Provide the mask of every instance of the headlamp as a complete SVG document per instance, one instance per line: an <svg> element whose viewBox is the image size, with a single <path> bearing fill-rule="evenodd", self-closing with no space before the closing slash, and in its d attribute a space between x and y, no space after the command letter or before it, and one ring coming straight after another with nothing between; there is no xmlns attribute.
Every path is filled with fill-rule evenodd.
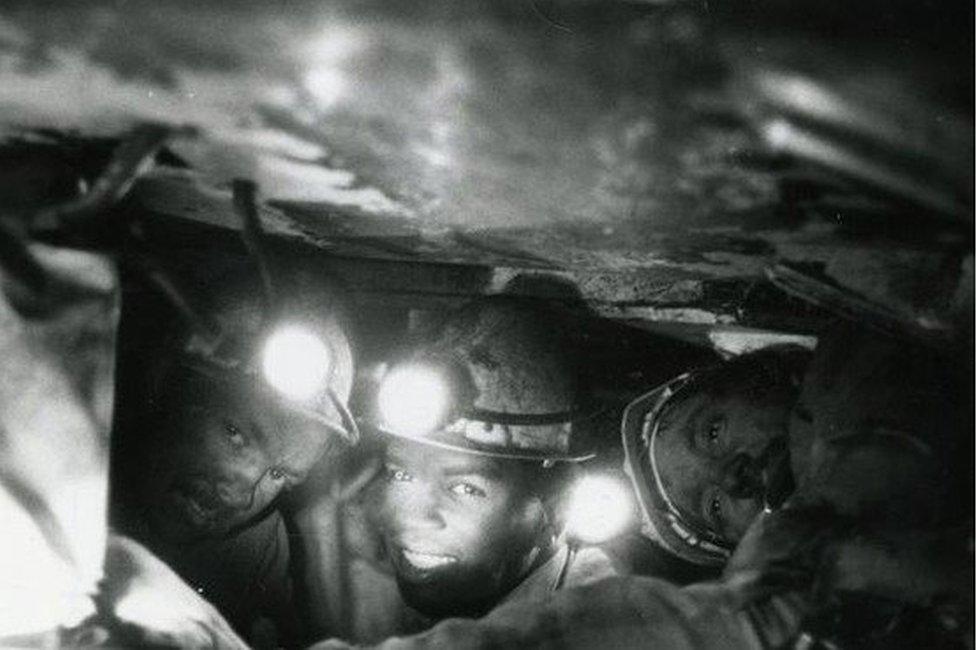
<svg viewBox="0 0 976 650"><path fill-rule="evenodd" d="M377 405L382 426L403 435L418 437L435 430L449 421L451 415L454 396L447 376L436 367L423 364L407 364L393 369L382 379L377 398Z"/></svg>
<svg viewBox="0 0 976 650"><path fill-rule="evenodd" d="M571 542L587 544L599 544L610 540L623 532L631 521L634 510L631 491L620 481L608 476L599 476L590 475L582 477L574 486L570 498L567 515L566 534Z"/></svg>
<svg viewBox="0 0 976 650"><path fill-rule="evenodd" d="M332 361L329 349L316 335L301 326L289 325L274 330L266 339L260 353L260 366L263 376L269 385L290 399L302 401L311 399L325 390L328 382Z"/></svg>
<svg viewBox="0 0 976 650"><path fill-rule="evenodd" d="M284 400L287 409L299 412L323 424L352 444L356 444L360 436L357 423L343 400L331 385L334 361L332 349L310 329L296 325L282 325L272 330L255 353L238 341L222 338L223 344L213 351L185 349L179 365L210 380L229 385L236 392L248 385L269 392L272 396Z"/></svg>
<svg viewBox="0 0 976 650"><path fill-rule="evenodd" d="M475 405L480 400L492 402L492 386L479 386L468 367L457 359L438 357L420 357L396 365L380 378L373 411L374 422L385 434L409 439L438 447L471 453L512 458L562 460L582 460L594 454L569 449L572 421L579 415L577 411L515 412L487 409Z"/></svg>

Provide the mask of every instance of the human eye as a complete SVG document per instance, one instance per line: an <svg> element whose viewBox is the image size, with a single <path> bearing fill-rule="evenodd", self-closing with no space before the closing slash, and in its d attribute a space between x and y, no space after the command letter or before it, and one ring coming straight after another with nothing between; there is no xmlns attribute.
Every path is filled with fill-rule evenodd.
<svg viewBox="0 0 976 650"><path fill-rule="evenodd" d="M288 481L290 484L300 482L297 476L285 468L278 466L270 468L269 473L272 479L276 481Z"/></svg>
<svg viewBox="0 0 976 650"><path fill-rule="evenodd" d="M449 491L453 494L457 496L480 498L484 498L487 496L485 491L478 487L468 482L459 481L449 486Z"/></svg>
<svg viewBox="0 0 976 650"><path fill-rule="evenodd" d="M390 466L384 467L385 477L388 482L411 482L413 479L412 475L402 469Z"/></svg>
<svg viewBox="0 0 976 650"><path fill-rule="evenodd" d="M704 419L698 434L698 447L705 451L713 451L720 450L725 443L726 433L726 418L720 415Z"/></svg>
<svg viewBox="0 0 976 650"><path fill-rule="evenodd" d="M245 433L235 424L228 420L224 420L222 423L223 434L228 441L236 447L244 447L246 443Z"/></svg>
<svg viewBox="0 0 976 650"><path fill-rule="evenodd" d="M703 496L701 507L702 511L702 516L715 533L719 533L723 530L725 522L725 501L723 493L716 488L711 490L707 490Z"/></svg>
<svg viewBox="0 0 976 650"><path fill-rule="evenodd" d="M275 483L279 485L281 489L287 491L292 489L297 484L301 482L296 476L287 469L279 466L276 466L269 469L268 474L271 480Z"/></svg>

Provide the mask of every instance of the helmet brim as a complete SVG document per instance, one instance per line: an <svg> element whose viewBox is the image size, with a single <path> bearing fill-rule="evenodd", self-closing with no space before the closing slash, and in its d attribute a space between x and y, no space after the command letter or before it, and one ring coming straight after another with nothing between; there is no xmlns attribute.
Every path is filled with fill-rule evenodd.
<svg viewBox="0 0 976 650"><path fill-rule="evenodd" d="M191 360L181 360L178 365L184 371L192 373L232 395L260 395L269 399L280 408L312 422L353 446L359 443L358 432L345 425L343 414L328 396L322 395L312 403L303 403L288 399L265 384L258 376L236 369L228 369Z"/></svg>
<svg viewBox="0 0 976 650"><path fill-rule="evenodd" d="M505 447L501 448L475 442L443 429L421 436L409 435L380 426L376 428L382 434L420 444L456 452L479 456L516 460L566 462L581 462L594 458L596 453L588 450L568 451Z"/></svg>

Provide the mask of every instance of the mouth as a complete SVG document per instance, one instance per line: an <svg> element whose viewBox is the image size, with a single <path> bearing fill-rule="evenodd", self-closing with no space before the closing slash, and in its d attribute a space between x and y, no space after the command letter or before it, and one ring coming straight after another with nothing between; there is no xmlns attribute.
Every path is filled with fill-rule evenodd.
<svg viewBox="0 0 976 650"><path fill-rule="evenodd" d="M424 571L429 571L439 569L457 563L458 558L451 555L447 555L423 552L405 548L401 548L401 554L402 558L408 565L417 570Z"/></svg>
<svg viewBox="0 0 976 650"><path fill-rule="evenodd" d="M199 481L193 481L188 483L180 483L173 487L170 493L172 499L180 513L187 522L196 527L208 525L215 521L221 509L221 504L218 498L208 486Z"/></svg>

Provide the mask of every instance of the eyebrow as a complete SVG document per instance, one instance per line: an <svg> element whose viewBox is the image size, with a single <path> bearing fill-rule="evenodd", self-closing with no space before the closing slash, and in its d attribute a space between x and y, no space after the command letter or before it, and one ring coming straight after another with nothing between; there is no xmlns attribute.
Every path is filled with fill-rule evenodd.
<svg viewBox="0 0 976 650"><path fill-rule="evenodd" d="M704 408L705 404L699 404L692 409L684 418L679 418L677 411L688 402L685 399L680 402L672 405L668 405L659 417L658 424L658 429L659 433L669 432L673 435L676 430L676 425L679 420L683 420L686 424L685 428L689 429L692 433L697 430L701 413ZM683 432L679 429L677 433L683 436Z"/></svg>
<svg viewBox="0 0 976 650"><path fill-rule="evenodd" d="M682 513L688 516L690 516L693 520L711 530L712 526L702 509L704 495L706 488L705 484L701 484L696 487L692 494L692 502L694 506L691 513Z"/></svg>
<svg viewBox="0 0 976 650"><path fill-rule="evenodd" d="M695 457L700 457L700 452L696 443L696 433L700 427L702 417L707 405L705 402L699 402L684 420L686 424L686 431L677 433L689 444L689 449ZM691 509L684 508L677 504L682 515L690 518L700 525L711 528L710 524L702 511L702 504L707 485L699 483L689 493ZM672 425L674 419L672 416Z"/></svg>
<svg viewBox="0 0 976 650"><path fill-rule="evenodd" d="M685 432L690 450L697 455L702 451L698 447L696 434L701 428L703 418L706 411L707 403L703 402L697 405L686 420L688 430Z"/></svg>

